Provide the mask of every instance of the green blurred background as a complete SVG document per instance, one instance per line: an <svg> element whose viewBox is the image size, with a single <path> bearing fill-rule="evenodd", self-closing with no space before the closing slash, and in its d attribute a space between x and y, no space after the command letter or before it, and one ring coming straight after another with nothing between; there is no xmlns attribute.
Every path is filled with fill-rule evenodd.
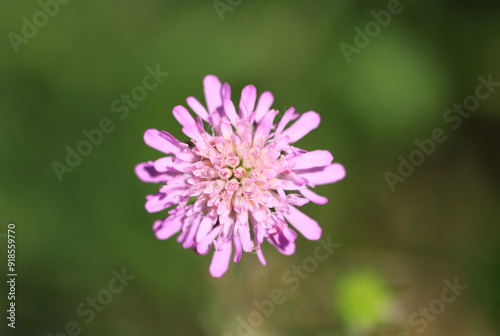
<svg viewBox="0 0 500 336"><path fill-rule="evenodd" d="M494 92L455 130L443 118L445 111L474 93L480 76L500 81L500 5L493 1L403 1L389 23L347 60L339 46L343 42L355 46L355 27L362 29L374 18L370 12L387 9L389 1L220 1L228 7L220 16L211 1L73 1L59 5L59 11L15 52L7 34L22 34L23 16L33 23L33 15L42 9L36 0L1 3L0 113L1 233L6 233L8 222L16 223L17 248L16 329L6 328L6 281L0 280L3 335L46 335L63 331L67 323L74 320L83 335L238 335L250 335L483 335L498 335L500 306L499 191L500 90ZM148 214L143 207L145 194L154 192L158 186L139 182L133 171L135 163L157 159L161 154L143 144L142 135L146 128L166 129L180 139L184 138L170 111L190 94L203 101L202 78L211 73L230 83L236 101L244 84L255 84L259 93L269 89L276 97L273 107L281 111L293 105L299 113L314 109L322 115L321 126L297 144L304 149L328 148L347 169L347 178L336 184L316 188L331 200L327 205L306 205L303 210L322 224L324 237L342 245L294 290L281 279L284 273L313 255L318 243L299 236L295 256L283 256L267 243L263 248L269 265L262 267L256 256L247 254L220 279L211 278L208 271L211 255L202 258L173 240L157 241L151 229L154 220L164 217L165 213ZM385 171L397 172L400 154L406 159L416 148L415 139L429 138L434 128L442 128L448 137L393 193L384 176ZM111 119L115 127L76 168L59 182L50 164L65 161L66 146L74 147L85 138L81 131L95 129L103 118ZM158 66L170 75L122 120L111 109L110 104L142 83L148 66ZM87 323L76 307L107 288L114 269L136 277ZM440 299L445 280L455 280L468 288L422 328L409 321L412 314ZM250 332L238 326L256 310L254 301L268 300L275 289L282 291L287 299ZM1 236L2 272L6 271L6 240Z"/></svg>

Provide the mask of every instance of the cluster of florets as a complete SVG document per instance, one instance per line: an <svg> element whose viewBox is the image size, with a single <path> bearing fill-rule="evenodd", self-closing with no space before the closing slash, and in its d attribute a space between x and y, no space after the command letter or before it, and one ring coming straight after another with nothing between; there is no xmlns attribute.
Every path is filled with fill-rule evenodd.
<svg viewBox="0 0 500 336"><path fill-rule="evenodd" d="M197 115L196 121L185 107L177 105L173 110L174 116L183 127L183 132L191 138L191 145L180 142L167 132L153 129L147 130L144 137L146 144L168 155L153 162L142 163L136 166L136 172L139 178L146 182L162 183L158 193L147 196L146 209L152 213L172 207L166 219L156 221L153 227L159 239L166 239L181 230L178 241L183 243L183 248L193 248L200 254L208 253L212 244L216 248L209 272L217 278L226 272L234 245L234 263L239 261L243 252L255 252L265 266L265 260L259 245L266 239L282 253L288 255L294 253L297 234L288 226L287 221L307 238L314 240L321 238L321 229L317 222L295 208L310 201L324 205L328 200L310 190L317 185L336 182L346 176L342 164L332 163L333 157L328 151L320 150L308 152L291 145L318 126L320 121L319 115L311 110L299 116L292 107L286 111L279 122L274 122L277 111L270 109L274 98L270 92L262 93L256 106L257 95L255 87L251 85L245 87L242 92L238 112L230 98L231 92L228 83L222 85L216 76L207 76L203 82L208 111L195 97L188 97L187 103ZM211 126L210 133L204 130L204 122ZM295 120L293 124L287 128L288 124Z"/></svg>

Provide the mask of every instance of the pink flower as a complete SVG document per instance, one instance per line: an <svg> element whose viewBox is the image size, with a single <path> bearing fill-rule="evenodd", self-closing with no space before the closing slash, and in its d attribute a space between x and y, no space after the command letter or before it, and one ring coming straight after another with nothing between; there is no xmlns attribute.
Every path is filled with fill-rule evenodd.
<svg viewBox="0 0 500 336"><path fill-rule="evenodd" d="M146 197L145 209L151 213L170 208L167 218L155 222L153 228L158 239L166 239L180 231L177 241L182 243L184 248L193 248L198 254L206 255L213 243L215 252L210 267L210 274L215 277L221 277L227 270L234 246L234 262L238 262L243 252L255 251L263 265L267 264L259 245L266 239L284 255L294 254L297 233L287 225L289 223L309 240L318 240L323 232L318 223L295 208L311 201L318 204L326 204L328 199L315 193L311 189L318 185L333 183L346 177L344 167L338 163L332 163L333 157L327 150L306 151L291 145L319 126L320 118L316 112L310 111L299 116L291 107L284 113L279 122L274 121L278 111L270 109L274 99L270 92L262 92L256 105L257 95L256 88L250 84L242 90L240 102L237 109L231 99L231 89L227 83L222 84L216 76L208 75L203 82L207 109L194 97L187 97L187 103L197 116L195 120L186 108L180 105L173 108L173 115L183 127L182 132L191 138L191 144L180 142L167 132L150 129L145 132L144 139L147 145L168 155L157 160L138 164L135 169L137 176L144 182L162 183L159 191Z"/></svg>

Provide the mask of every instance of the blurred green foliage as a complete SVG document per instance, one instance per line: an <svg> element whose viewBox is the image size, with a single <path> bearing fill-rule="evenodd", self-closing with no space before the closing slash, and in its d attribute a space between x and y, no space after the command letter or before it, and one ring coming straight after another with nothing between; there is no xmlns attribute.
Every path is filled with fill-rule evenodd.
<svg viewBox="0 0 500 336"><path fill-rule="evenodd" d="M384 322L384 316L388 310L389 305L391 298L386 284L383 278L375 272L361 269L355 269L354 271L343 274L339 277L337 285L334 289L334 302L336 302L338 315L344 322L349 327L355 332L361 332L373 329L379 324Z"/></svg>
<svg viewBox="0 0 500 336"><path fill-rule="evenodd" d="M236 334L239 322L255 310L254 300L267 300L274 289L283 290L287 299L253 331L254 335L389 335L417 335L416 327L408 324L408 316L440 295L443 279L457 277L469 287L422 335L496 335L500 305L499 194L500 92L495 92L455 131L442 119L445 111L474 93L480 75L500 80L500 6L494 1L401 1L402 11L348 62L339 46L343 42L354 45L355 27L362 29L375 18L370 12L386 9L389 1L244 1L219 16L211 1L72 1L60 5L57 13L15 52L7 34L22 34L23 16L30 20L42 7L34 1L1 3L0 112L1 234L11 220L17 224L17 322L15 331L1 324L2 335L46 335L63 331L67 323L75 320L83 335L211 335ZM211 256L199 257L173 240L157 241L150 227L166 213L147 214L143 206L145 194L154 192L157 186L139 182L133 171L135 163L157 159L161 154L143 144L142 135L146 128L165 129L180 139L184 137L170 110L191 95L203 100L202 78L211 73L231 84L234 98L249 83L275 94L274 108L282 111L293 105L299 113L314 109L322 115L321 126L298 143L304 149L328 149L347 169L346 179L334 185L317 187L317 191L330 199L328 206L306 205L303 210L320 223L324 233L343 245L293 292L283 283L282 274L312 254L318 243L299 236L296 255L287 258L268 246L263 247L269 265L262 267L254 255L246 255L220 279L212 279L207 272ZM449 138L392 193L383 175L387 171L397 172L399 155L406 157L417 148L413 140L428 138L434 128L444 128ZM54 161L64 163L67 145L73 148L85 138L81 131L97 128L102 118L109 118L115 127L60 184L51 166ZM111 103L142 83L148 65L171 74L122 120L111 108ZM109 286L111 271L124 269L136 278L89 322L76 308ZM384 319L376 318L383 301ZM2 280L1 293L9 289ZM7 300L2 293L2 309Z"/></svg>

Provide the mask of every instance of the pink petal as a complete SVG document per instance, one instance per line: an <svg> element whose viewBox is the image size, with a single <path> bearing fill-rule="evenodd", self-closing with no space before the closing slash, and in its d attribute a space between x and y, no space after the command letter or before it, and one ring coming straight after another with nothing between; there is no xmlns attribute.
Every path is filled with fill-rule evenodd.
<svg viewBox="0 0 500 336"><path fill-rule="evenodd" d="M254 225L254 242L257 247L256 249L260 249L260 245L263 243L264 237L267 233L266 234L267 230L264 229L260 226L262 225Z"/></svg>
<svg viewBox="0 0 500 336"><path fill-rule="evenodd" d="M259 249L257 249L256 253L259 259L263 266L267 265L266 264L266 261L262 251L259 247Z"/></svg>
<svg viewBox="0 0 500 336"><path fill-rule="evenodd" d="M292 206L289 206L289 213L284 213L284 217L305 237L310 240L318 240L321 236L322 230L317 222L306 215Z"/></svg>
<svg viewBox="0 0 500 336"><path fill-rule="evenodd" d="M192 151L187 144L183 143L181 143L184 147L182 150L176 153L175 154L176 157L181 160L187 162L194 162L199 161L199 156Z"/></svg>
<svg viewBox="0 0 500 336"><path fill-rule="evenodd" d="M161 225L165 219L163 220L156 220L153 224L153 230L155 231L161 227Z"/></svg>
<svg viewBox="0 0 500 336"><path fill-rule="evenodd" d="M172 187L168 193L164 193L162 192L146 196L147 200L145 206L146 210L151 213L160 211L165 209L179 202L179 196L185 191L185 186L176 186Z"/></svg>
<svg viewBox="0 0 500 336"><path fill-rule="evenodd" d="M165 172L175 164L175 160L174 158L169 156L170 157L164 157L159 159L154 162L154 167L157 171L161 172Z"/></svg>
<svg viewBox="0 0 500 336"><path fill-rule="evenodd" d="M300 190L301 194L308 199L314 203L323 205L324 204L328 203L328 199L327 198L317 194L310 190L310 189L305 188Z"/></svg>
<svg viewBox="0 0 500 336"><path fill-rule="evenodd" d="M233 261L235 262L233 263L237 263L240 261L242 254L242 247L241 243L240 238L238 235L234 235L233 237L233 241L235 248L235 252Z"/></svg>
<svg viewBox="0 0 500 336"><path fill-rule="evenodd" d="M249 225L239 225L238 230L243 249L246 252L252 252L253 248L253 244L250 233L249 229Z"/></svg>
<svg viewBox="0 0 500 336"><path fill-rule="evenodd" d="M287 199L289 204L298 206L302 206L310 201L309 199L302 197L297 194L289 194ZM299 190L304 190L302 189L301 189Z"/></svg>
<svg viewBox="0 0 500 336"><path fill-rule="evenodd" d="M221 120L220 127L220 134L226 139L230 139L233 134L233 129L229 120L227 120L229 119L225 117Z"/></svg>
<svg viewBox="0 0 500 336"><path fill-rule="evenodd" d="M170 216L164 220L155 222L154 227L156 237L160 240L164 240L169 238L180 230L182 226L182 216Z"/></svg>
<svg viewBox="0 0 500 336"><path fill-rule="evenodd" d="M257 106L255 110L256 115L255 118L255 122L259 122L269 110L271 107L273 103L274 99L273 95L268 91L266 91L261 94L258 101Z"/></svg>
<svg viewBox="0 0 500 336"><path fill-rule="evenodd" d="M144 138L145 143L149 146L157 150L167 154L173 154L178 152L181 150L182 146L179 141L172 136L172 135L165 131L159 131L155 129L149 129L145 131Z"/></svg>
<svg viewBox="0 0 500 336"><path fill-rule="evenodd" d="M289 136L290 141L288 142L292 143L297 141L307 134L312 130L318 127L320 123L320 118L319 114L313 111L309 111L301 115L301 116L295 123L282 133L282 136Z"/></svg>
<svg viewBox="0 0 500 336"><path fill-rule="evenodd" d="M210 113L210 123L212 127L215 132L220 132L220 127L221 121L223 117L222 114L224 113L220 112L224 109L221 107L218 108L218 109Z"/></svg>
<svg viewBox="0 0 500 336"><path fill-rule="evenodd" d="M317 167L321 167L329 165L332 162L333 158L332 154L328 151L324 150L317 150L301 154L296 157L289 160L289 163L293 166L293 170L307 169Z"/></svg>
<svg viewBox="0 0 500 336"><path fill-rule="evenodd" d="M230 238L234 231L233 227L234 227L235 220L235 216L232 214L230 214L226 216L219 216L219 221L223 228L222 235L223 238L226 239Z"/></svg>
<svg viewBox="0 0 500 336"><path fill-rule="evenodd" d="M183 227L181 233L178 235L176 240L180 243L184 241L186 237L189 232L189 228L186 228L185 223L183 223Z"/></svg>
<svg viewBox="0 0 500 336"><path fill-rule="evenodd" d="M187 103L194 112L203 119L203 120L208 121L209 115L205 107L194 97L189 97L186 99Z"/></svg>
<svg viewBox="0 0 500 336"><path fill-rule="evenodd" d="M156 170L152 161L144 163L141 163L135 166L135 172L139 179L144 182L149 182L154 183L165 182L169 179L167 175Z"/></svg>
<svg viewBox="0 0 500 336"><path fill-rule="evenodd" d="M298 116L298 114L294 114L295 110L293 107L290 107L284 114L278 125L276 129L276 137L279 137L288 123L292 120L296 119Z"/></svg>
<svg viewBox="0 0 500 336"><path fill-rule="evenodd" d="M211 264L209 269L212 276L215 277L220 277L227 271L229 264L231 254L232 250L232 246L231 242L221 241L214 253Z"/></svg>
<svg viewBox="0 0 500 336"><path fill-rule="evenodd" d="M294 231L286 227L285 230L269 236L267 239L279 252L285 255L292 255L295 251L295 244L294 242L297 235Z"/></svg>
<svg viewBox="0 0 500 336"><path fill-rule="evenodd" d="M286 181L290 181L294 184L299 187L305 186L308 182L308 180L300 175L292 171L291 173L287 174L282 174L281 173L280 178L282 182ZM287 186L285 183L285 187L284 190Z"/></svg>
<svg viewBox="0 0 500 336"><path fill-rule="evenodd" d="M247 86L243 88L241 95L239 106L240 113L241 117L249 116L254 110L255 106L256 99L257 93L256 88L252 85L247 85Z"/></svg>
<svg viewBox="0 0 500 336"><path fill-rule="evenodd" d="M186 108L181 105L179 105L173 108L173 114L176 119L183 127L182 132L191 138L198 139L200 135L198 128L194 119Z"/></svg>
<svg viewBox="0 0 500 336"><path fill-rule="evenodd" d="M227 99L231 99L231 89L229 84L228 83L224 83L222 87L221 93L222 99L223 100Z"/></svg>
<svg viewBox="0 0 500 336"><path fill-rule="evenodd" d="M196 237L196 242L201 242L207 235L211 230L213 226L217 219L217 216L204 216L202 220L201 221Z"/></svg>
<svg viewBox="0 0 500 336"><path fill-rule="evenodd" d="M183 248L188 248L192 247L195 243L195 237L199 227L200 223L201 216L197 216L192 219L192 223L188 234L185 239L183 243Z"/></svg>
<svg viewBox="0 0 500 336"><path fill-rule="evenodd" d="M342 164L336 163L327 166L321 169L306 171L302 172L297 170L297 172L300 176L308 180L308 184L313 185L321 185L325 184L334 183L344 178L346 174L345 169Z"/></svg>
<svg viewBox="0 0 500 336"><path fill-rule="evenodd" d="M163 193L156 193L158 194L148 195L146 197L146 201L147 199L145 206L146 210L151 213L153 212L157 212L165 209L169 206L167 200L166 202L167 195Z"/></svg>
<svg viewBox="0 0 500 336"><path fill-rule="evenodd" d="M292 242L294 242L296 239L298 235L297 234L294 230L288 227L286 229L281 232L284 234L285 238Z"/></svg>
<svg viewBox="0 0 500 336"><path fill-rule="evenodd" d="M198 243L196 247L196 251L200 254L204 255L208 253L210 247L214 240L223 228L221 226L217 226L200 242Z"/></svg>
<svg viewBox="0 0 500 336"><path fill-rule="evenodd" d="M164 157L159 159L154 162L154 168L159 172L165 172L169 171L174 173L179 172L191 172L195 169L195 165L193 163L180 160L174 157Z"/></svg>
<svg viewBox="0 0 500 336"><path fill-rule="evenodd" d="M273 121L277 113L275 110L270 110L264 117L261 121L255 132L254 139L254 144L263 145L267 138L273 125Z"/></svg>
<svg viewBox="0 0 500 336"><path fill-rule="evenodd" d="M225 100L224 101L224 110L227 116L233 125L236 126L239 119L240 119L237 113L236 112L235 107L232 101L228 99L227 99Z"/></svg>
<svg viewBox="0 0 500 336"><path fill-rule="evenodd" d="M254 227L259 227L256 224L267 220L268 212L269 214L269 209L266 207L257 203L253 203L257 206L253 209L249 209L251 213L253 220L251 219L252 220L252 224L254 224ZM253 202L250 202L249 205L251 206Z"/></svg>
<svg viewBox="0 0 500 336"><path fill-rule="evenodd" d="M274 179L274 181L279 181L279 185L277 182L276 184L281 188L284 190L299 190L303 188L303 185L297 185L294 181L290 180L282 179Z"/></svg>
<svg viewBox="0 0 500 336"><path fill-rule="evenodd" d="M221 88L221 83L217 77L213 75L209 75L204 78L203 84L204 86L204 92L209 114L213 114L215 110L222 105Z"/></svg>

